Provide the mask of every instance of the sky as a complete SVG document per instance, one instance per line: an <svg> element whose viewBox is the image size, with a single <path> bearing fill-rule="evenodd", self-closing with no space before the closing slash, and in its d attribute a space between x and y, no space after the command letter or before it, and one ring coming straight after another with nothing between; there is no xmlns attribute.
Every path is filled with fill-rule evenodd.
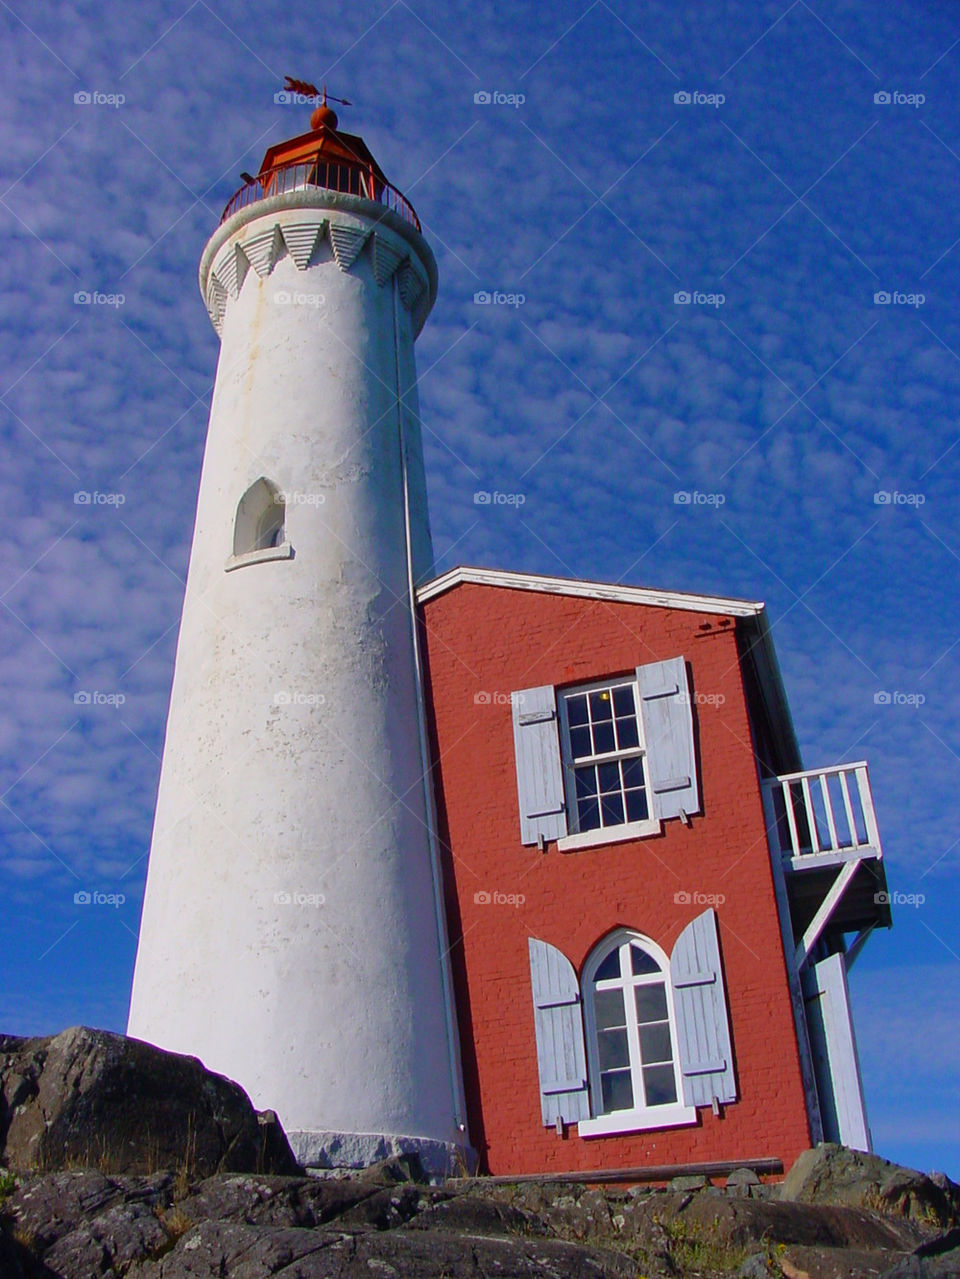
<svg viewBox="0 0 960 1279"><path fill-rule="evenodd" d="M952 3L819 2L453 4L383 0L293 7L270 0L75 4L0 0L0 261L2 504L11 518L0 551L0 945L0 1031L36 1035L83 1023L124 1030L180 610L218 345L195 283L198 259L244 169L256 171L266 147L306 128L305 108L274 102L286 74L322 84L355 104L341 114L416 208L439 265L440 295L416 349L437 570L463 563L765 600L807 768L868 759L890 888L908 900L894 907L894 929L871 937L850 976L870 1121L879 1154L960 1179L960 835L954 830L960 762L957 491L960 460L960 229L958 225L960 16ZM480 490L522 495L523 502L476 504Z"/></svg>

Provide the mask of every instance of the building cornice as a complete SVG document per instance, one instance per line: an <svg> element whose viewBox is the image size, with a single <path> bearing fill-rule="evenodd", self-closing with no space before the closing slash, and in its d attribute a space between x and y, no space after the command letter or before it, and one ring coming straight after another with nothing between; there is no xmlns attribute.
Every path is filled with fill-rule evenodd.
<svg viewBox="0 0 960 1279"><path fill-rule="evenodd" d="M281 257L290 256L299 272L307 270L325 240L338 269L346 273L367 253L371 258L374 277L381 288L396 276L400 298L412 317L414 336L420 332L437 294L437 265L424 236L395 212L372 200L311 186L259 200L237 211L216 230L204 249L199 268L200 289L215 329L221 334L229 299L237 297L251 269L258 278L268 277Z"/></svg>
<svg viewBox="0 0 960 1279"><path fill-rule="evenodd" d="M764 612L764 603L740 599L628 586L617 584L519 573L510 571L459 566L422 585L417 590L417 599L421 604L463 583L581 597L715 614L725 614L736 617L757 617Z"/></svg>

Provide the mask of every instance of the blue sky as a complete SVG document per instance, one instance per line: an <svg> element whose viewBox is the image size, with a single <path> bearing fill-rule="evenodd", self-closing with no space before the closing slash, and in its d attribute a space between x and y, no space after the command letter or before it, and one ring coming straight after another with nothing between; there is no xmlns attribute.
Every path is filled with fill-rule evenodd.
<svg viewBox="0 0 960 1279"><path fill-rule="evenodd" d="M851 977L871 1123L880 1153L960 1178L960 933L954 908L960 875L954 796L960 781L957 492L960 457L960 233L954 213L960 168L960 18L949 4L666 3L410 4L400 0L295 9L275 3L0 3L3 122L0 126L1 427L7 461L0 478L9 527L0 562L0 793L4 1032L43 1033L80 1022L123 1029L206 420L219 346L196 289L196 263L226 201L269 144L304 129L304 109L273 103L285 73L319 82L357 104L342 115L417 208L440 267L440 298L417 347L437 567L469 563L766 600L807 767L868 758L892 889L925 899L895 911L895 930L872 938ZM476 506L478 489L524 494L524 505ZM524 295L521 305L475 305L479 289ZM123 895L121 905L76 906L75 891ZM79 291L111 296L114 303L75 304ZM123 498L76 504L78 491ZM680 490L714 499L677 505ZM674 302L682 290L715 302ZM105 696L78 706L79 690Z"/></svg>

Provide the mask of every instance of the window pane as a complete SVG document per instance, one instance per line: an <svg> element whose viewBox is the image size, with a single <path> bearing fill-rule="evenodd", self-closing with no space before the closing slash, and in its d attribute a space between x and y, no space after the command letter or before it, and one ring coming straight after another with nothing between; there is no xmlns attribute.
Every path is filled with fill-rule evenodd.
<svg viewBox="0 0 960 1279"><path fill-rule="evenodd" d="M587 703L586 696L581 694L568 697L566 701L569 726L581 725L587 723Z"/></svg>
<svg viewBox="0 0 960 1279"><path fill-rule="evenodd" d="M615 1028L625 1028L625 1018L623 994L620 989L598 990L595 994L595 1010L597 1027L599 1031Z"/></svg>
<svg viewBox="0 0 960 1279"><path fill-rule="evenodd" d="M578 828L580 832L584 832L600 828L600 817L599 804L597 800L584 799L578 801Z"/></svg>
<svg viewBox="0 0 960 1279"><path fill-rule="evenodd" d="M637 1021L641 1025L651 1022L666 1021L668 1017L664 983L654 983L635 987L635 994L637 1013Z"/></svg>
<svg viewBox="0 0 960 1279"><path fill-rule="evenodd" d="M640 1027L641 1058L645 1065L672 1061L672 1051L669 1024L665 1022Z"/></svg>
<svg viewBox="0 0 960 1279"><path fill-rule="evenodd" d="M602 721L608 721L612 719L612 702L609 690L602 690L589 694L591 719L596 723Z"/></svg>
<svg viewBox="0 0 960 1279"><path fill-rule="evenodd" d="M637 945L631 945L631 967L634 975L645 975L660 972L660 967L650 954Z"/></svg>
<svg viewBox="0 0 960 1279"><path fill-rule="evenodd" d="M636 712L633 687L629 685L618 686L613 691L613 698L615 713L618 717L629 715L635 717Z"/></svg>
<svg viewBox="0 0 960 1279"><path fill-rule="evenodd" d="M597 793L596 767L589 765L575 769L576 794L578 799L595 797Z"/></svg>
<svg viewBox="0 0 960 1279"><path fill-rule="evenodd" d="M619 1110L633 1109L633 1089L629 1071L601 1074L602 1105L604 1113Z"/></svg>
<svg viewBox="0 0 960 1279"><path fill-rule="evenodd" d="M643 787L645 783L642 758L636 757L622 761L624 785L626 789Z"/></svg>
<svg viewBox="0 0 960 1279"><path fill-rule="evenodd" d="M621 794L601 796L602 826L609 826L621 825L624 821L624 813L623 802Z"/></svg>
<svg viewBox="0 0 960 1279"><path fill-rule="evenodd" d="M646 1105L653 1106L671 1104L677 1101L674 1071L672 1066L654 1066L643 1070L644 1087L646 1095Z"/></svg>
<svg viewBox="0 0 960 1279"><path fill-rule="evenodd" d="M626 792L626 808L628 821L646 821L649 814L645 791L641 790L634 790Z"/></svg>
<svg viewBox="0 0 960 1279"><path fill-rule="evenodd" d="M608 954L598 968L594 978L595 982L619 978L621 974L620 965L620 953L618 947Z"/></svg>
<svg viewBox="0 0 960 1279"><path fill-rule="evenodd" d="M618 762L604 763L597 766L597 774L600 793L620 793L620 771Z"/></svg>
<svg viewBox="0 0 960 1279"><path fill-rule="evenodd" d="M595 754L605 754L615 751L614 729L612 721L602 721L593 725L593 748Z"/></svg>
<svg viewBox="0 0 960 1279"><path fill-rule="evenodd" d="M593 753L591 743L589 726L571 727L570 732L571 751L574 759L588 756Z"/></svg>
<svg viewBox="0 0 960 1279"><path fill-rule="evenodd" d="M639 745L639 735L636 720L632 718L621 718L616 721L617 734L619 749L623 750L635 748Z"/></svg>
<svg viewBox="0 0 960 1279"><path fill-rule="evenodd" d="M599 1062L601 1070L605 1071L615 1068L628 1068L630 1064L629 1057L629 1049L626 1029L601 1032L598 1037L599 1055Z"/></svg>

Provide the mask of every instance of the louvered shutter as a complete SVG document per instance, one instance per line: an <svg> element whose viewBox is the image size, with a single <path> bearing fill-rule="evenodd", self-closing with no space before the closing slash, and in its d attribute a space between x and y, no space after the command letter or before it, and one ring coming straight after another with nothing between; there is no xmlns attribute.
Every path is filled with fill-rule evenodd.
<svg viewBox="0 0 960 1279"><path fill-rule="evenodd" d="M541 835L544 840L558 840L567 834L567 827L554 686L543 686L512 693L512 706L521 838L522 844L536 844Z"/></svg>
<svg viewBox="0 0 960 1279"><path fill-rule="evenodd" d="M734 1102L737 1098L715 911L711 908L693 920L679 935L672 952L670 966L677 1025L678 1051L685 1104L694 1106L711 1105L714 1099L720 1102Z"/></svg>
<svg viewBox="0 0 960 1279"><path fill-rule="evenodd" d="M652 796L651 810L657 818L665 819L698 813L700 808L693 726L692 703L685 663L682 656L637 667L637 680Z"/></svg>
<svg viewBox="0 0 960 1279"><path fill-rule="evenodd" d="M530 965L543 1122L547 1126L555 1126L558 1119L573 1123L590 1116L583 1024L579 984L573 966L560 950L532 937L529 941Z"/></svg>

